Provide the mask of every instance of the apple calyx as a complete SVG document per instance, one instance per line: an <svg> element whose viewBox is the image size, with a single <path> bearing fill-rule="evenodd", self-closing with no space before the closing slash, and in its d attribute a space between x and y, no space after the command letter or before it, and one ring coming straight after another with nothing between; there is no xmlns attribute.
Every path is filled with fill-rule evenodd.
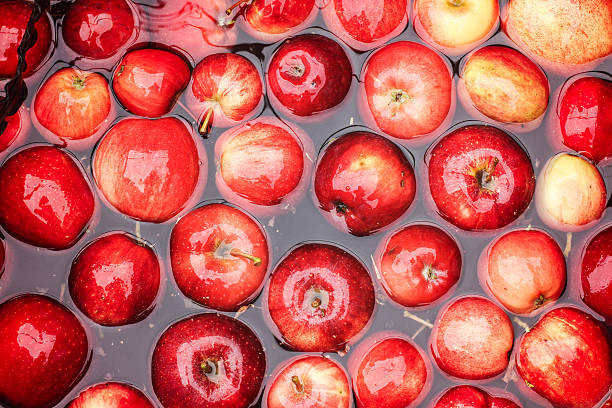
<svg viewBox="0 0 612 408"><path fill-rule="evenodd" d="M219 384L225 375L225 368L222 361L221 362L215 358L206 358L201 361L200 366L203 375L212 383Z"/></svg>
<svg viewBox="0 0 612 408"><path fill-rule="evenodd" d="M78 76L73 76L72 79L72 87L79 91L84 89L85 87L85 82L86 82L85 78Z"/></svg>
<svg viewBox="0 0 612 408"><path fill-rule="evenodd" d="M434 281L438 278L437 274L435 270L432 266L428 265L423 269L422 274L427 282Z"/></svg>
<svg viewBox="0 0 612 408"><path fill-rule="evenodd" d="M400 105L411 98L406 91L405 91L401 89L395 89L391 91L390 96L391 96L389 104Z"/></svg>
<svg viewBox="0 0 612 408"><path fill-rule="evenodd" d="M294 389L297 394L303 394L305 388L303 383L297 375L295 375L291 377L291 380L294 385Z"/></svg>
<svg viewBox="0 0 612 408"><path fill-rule="evenodd" d="M348 207L347 205L340 201L335 201L333 204L335 208L337 213L344 214L346 214L348 211Z"/></svg>
<svg viewBox="0 0 612 408"><path fill-rule="evenodd" d="M464 5L464 0L447 0L447 4L453 7L460 7Z"/></svg>
<svg viewBox="0 0 612 408"><path fill-rule="evenodd" d="M296 63L294 63L284 72L286 72L290 75L298 79L302 77L304 75L305 71L305 67Z"/></svg>
<svg viewBox="0 0 612 408"><path fill-rule="evenodd" d="M493 192L495 184L494 183L495 180L493 176L495 169L499 162L499 160L496 156L491 162L490 160L475 167L473 175L476 179L478 184L481 191L488 191Z"/></svg>
<svg viewBox="0 0 612 408"><path fill-rule="evenodd" d="M232 259L236 257L242 257L248 259L252 261L254 266L259 266L262 262L261 258L252 255L232 246L233 245L222 240L216 240L214 252L214 256L219 259L228 260Z"/></svg>
<svg viewBox="0 0 612 408"><path fill-rule="evenodd" d="M534 304L534 308L537 309L544 305L545 303L549 301L549 299L545 298L541 293L538 298L535 300Z"/></svg>
<svg viewBox="0 0 612 408"><path fill-rule="evenodd" d="M329 303L329 293L325 290L315 286L314 286L307 290L304 296L303 307L311 312L311 314L320 314L321 317L325 317L327 308Z"/></svg>
<svg viewBox="0 0 612 408"><path fill-rule="evenodd" d="M200 134L205 138L207 138L210 131L212 127L213 121L214 106L209 106L206 112L205 117L199 129Z"/></svg>

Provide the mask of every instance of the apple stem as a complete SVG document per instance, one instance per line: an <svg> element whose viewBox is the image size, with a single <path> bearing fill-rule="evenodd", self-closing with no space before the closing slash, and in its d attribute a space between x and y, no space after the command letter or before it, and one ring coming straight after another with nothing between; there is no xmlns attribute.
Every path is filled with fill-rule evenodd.
<svg viewBox="0 0 612 408"><path fill-rule="evenodd" d="M241 6L243 4L248 2L250 0L240 0L238 1L227 9L226 10L225 12L227 16L231 15L234 9Z"/></svg>
<svg viewBox="0 0 612 408"><path fill-rule="evenodd" d="M291 380L295 386L296 391L298 394L302 394L304 391L304 386L299 377L294 375L295 376L292 376Z"/></svg>
<svg viewBox="0 0 612 408"><path fill-rule="evenodd" d="M252 261L254 266L259 266L262 262L261 258L251 255L240 250L236 248L232 248L230 251L230 255L234 256L243 257L248 259Z"/></svg>
<svg viewBox="0 0 612 408"><path fill-rule="evenodd" d="M199 130L201 135L204 137L207 137L212 127L212 120L214 111L213 107L209 107L204 120L201 125Z"/></svg>

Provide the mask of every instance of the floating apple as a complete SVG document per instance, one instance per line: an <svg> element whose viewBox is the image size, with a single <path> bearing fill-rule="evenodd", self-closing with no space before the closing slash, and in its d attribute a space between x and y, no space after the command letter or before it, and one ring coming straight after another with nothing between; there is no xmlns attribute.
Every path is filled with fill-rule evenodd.
<svg viewBox="0 0 612 408"><path fill-rule="evenodd" d="M107 382L92 386L81 392L66 408L154 408L149 399L138 389L128 384L115 382Z"/></svg>
<svg viewBox="0 0 612 408"><path fill-rule="evenodd" d="M609 321L612 321L612 302L609 301L612 297L612 274L610 273L612 265L612 225L608 225L594 236L590 239L583 252L580 266L581 288L581 296L583 301L592 309Z"/></svg>
<svg viewBox="0 0 612 408"><path fill-rule="evenodd" d="M6 246L4 241L5 240L0 238L0 278L1 278L5 270L6 252Z"/></svg>
<svg viewBox="0 0 612 408"><path fill-rule="evenodd" d="M483 389L467 385L460 385L449 389L438 399L433 408L516 408L521 408L521 406L510 399L503 397L493 396Z"/></svg>
<svg viewBox="0 0 612 408"><path fill-rule="evenodd" d="M16 113L5 118L6 126L2 129L2 124L0 121L0 154L9 150L13 146L21 145L30 130L30 122L29 115L24 105L23 104Z"/></svg>

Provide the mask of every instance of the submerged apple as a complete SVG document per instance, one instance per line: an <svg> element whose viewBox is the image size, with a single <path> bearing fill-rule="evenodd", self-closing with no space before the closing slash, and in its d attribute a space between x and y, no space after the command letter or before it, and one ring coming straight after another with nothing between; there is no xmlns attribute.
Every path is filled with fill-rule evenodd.
<svg viewBox="0 0 612 408"><path fill-rule="evenodd" d="M504 397L492 395L486 390L472 386L466 385L459 385L451 388L445 391L443 395L438 398L433 408L523 408L511 399Z"/></svg>
<svg viewBox="0 0 612 408"><path fill-rule="evenodd" d="M581 284L580 291L582 299L588 306L602 316L610 323L612 323L612 303L610 300L612 297L612 265L612 225L608 225L590 239L583 251L580 266L580 278Z"/></svg>
<svg viewBox="0 0 612 408"><path fill-rule="evenodd" d="M66 408L154 408L149 399L145 396L143 392L132 386L124 383L114 382L107 382L92 386L81 392Z"/></svg>

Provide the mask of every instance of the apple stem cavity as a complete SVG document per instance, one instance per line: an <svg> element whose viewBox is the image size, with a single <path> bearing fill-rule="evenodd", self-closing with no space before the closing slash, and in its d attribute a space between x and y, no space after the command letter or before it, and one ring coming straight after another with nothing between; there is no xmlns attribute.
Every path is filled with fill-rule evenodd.
<svg viewBox="0 0 612 408"><path fill-rule="evenodd" d="M491 164L483 166L483 167L475 172L475 176L481 189L488 190L493 190L491 183L493 182L493 175L497 166L499 162L499 158L495 157Z"/></svg>
<svg viewBox="0 0 612 408"><path fill-rule="evenodd" d="M76 76L73 76L72 79L72 86L77 90L81 90L85 88L85 78L80 77Z"/></svg>
<svg viewBox="0 0 612 408"><path fill-rule="evenodd" d="M303 394L304 390L304 386L302 382L299 377L294 375L294 376L291 377L291 380L294 385L295 391L299 394Z"/></svg>
<svg viewBox="0 0 612 408"><path fill-rule="evenodd" d="M214 108L213 107L209 107L207 111L206 115L199 129L201 135L206 138L210 132L210 131L212 127Z"/></svg>

